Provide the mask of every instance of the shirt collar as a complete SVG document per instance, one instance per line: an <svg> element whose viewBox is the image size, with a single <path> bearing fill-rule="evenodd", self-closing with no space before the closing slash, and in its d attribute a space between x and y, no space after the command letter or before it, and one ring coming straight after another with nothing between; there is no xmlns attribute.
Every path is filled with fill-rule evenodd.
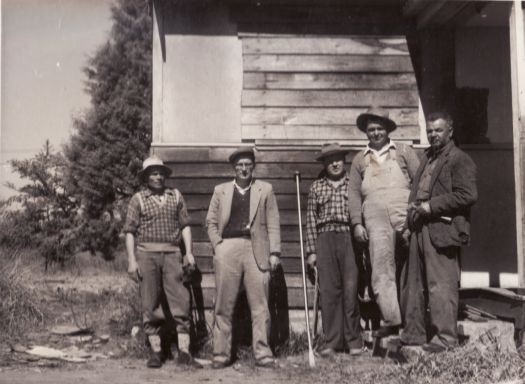
<svg viewBox="0 0 525 384"><path fill-rule="evenodd" d="M349 177L348 172L344 171L344 175L340 180L340 184L338 185L342 185L345 184L349 182ZM331 185L330 178L329 180L328 176L324 175L323 179L322 179L326 184Z"/></svg>
<svg viewBox="0 0 525 384"><path fill-rule="evenodd" d="M427 155L430 159L434 159L438 157L448 148L453 145L454 145L454 143L451 139L447 144L439 149L440 150L434 151L430 146L427 150Z"/></svg>
<svg viewBox="0 0 525 384"><path fill-rule="evenodd" d="M396 149L396 145L394 141L391 139L388 140L390 141L381 148L382 149L376 150L370 147L370 146L368 143L365 149L365 154L372 153L374 153L378 155L382 155L391 148Z"/></svg>
<svg viewBox="0 0 525 384"><path fill-rule="evenodd" d="M151 189L150 188L146 188L144 191L145 197L147 198L153 195L153 193ZM174 195L174 191L170 189L166 188L165 187L163 194Z"/></svg>
<svg viewBox="0 0 525 384"><path fill-rule="evenodd" d="M237 184L235 178L233 181L234 186L241 195L243 195L250 189L253 184L253 177L249 184L247 187L243 188L241 187Z"/></svg>

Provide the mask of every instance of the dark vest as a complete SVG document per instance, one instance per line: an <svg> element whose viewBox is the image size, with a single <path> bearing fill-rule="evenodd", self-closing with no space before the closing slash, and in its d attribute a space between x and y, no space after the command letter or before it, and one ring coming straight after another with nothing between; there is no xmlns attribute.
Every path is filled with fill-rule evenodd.
<svg viewBox="0 0 525 384"><path fill-rule="evenodd" d="M222 238L246 237L250 237L249 219L250 201L251 188L243 195L240 194L236 187L234 187L231 212L229 220L223 231Z"/></svg>

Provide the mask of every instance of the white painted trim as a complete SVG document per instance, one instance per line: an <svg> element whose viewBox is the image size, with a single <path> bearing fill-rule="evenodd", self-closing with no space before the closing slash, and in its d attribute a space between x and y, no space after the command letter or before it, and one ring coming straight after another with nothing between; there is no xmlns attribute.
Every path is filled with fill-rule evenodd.
<svg viewBox="0 0 525 384"><path fill-rule="evenodd" d="M426 127L426 120L420 96L418 99L418 123L420 127L420 145L424 145L429 146L428 137L427 138Z"/></svg>
<svg viewBox="0 0 525 384"><path fill-rule="evenodd" d="M499 276L499 286L502 288L514 288L518 287L519 283L519 277L517 273L500 273Z"/></svg>
<svg viewBox="0 0 525 384"><path fill-rule="evenodd" d="M490 277L489 272L476 272L462 271L460 280L461 280L460 286L463 288L468 288L489 287L490 285Z"/></svg>
<svg viewBox="0 0 525 384"><path fill-rule="evenodd" d="M525 112L525 41L523 19L523 11L521 5L521 1L514 0L511 10L509 24L511 55L510 59L511 63L512 102L513 120L513 139L516 209L517 254L517 258L519 282L520 287L525 286L524 266L523 231L523 190L522 169L523 165L522 161L520 144L523 133L522 125L523 123L522 119Z"/></svg>
<svg viewBox="0 0 525 384"><path fill-rule="evenodd" d="M152 12L153 16L152 31L152 110L152 140L157 141L162 141L163 134L164 118L163 114L164 96L163 92L164 90L164 65L162 53L162 36L159 35L163 32L163 25L158 22L156 8L160 3L153 0L152 4L153 8Z"/></svg>

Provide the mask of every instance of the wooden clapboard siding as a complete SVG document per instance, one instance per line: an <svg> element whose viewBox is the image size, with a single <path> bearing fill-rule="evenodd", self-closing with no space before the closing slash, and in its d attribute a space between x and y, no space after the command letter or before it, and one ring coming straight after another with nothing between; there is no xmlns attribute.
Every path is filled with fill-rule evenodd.
<svg viewBox="0 0 525 384"><path fill-rule="evenodd" d="M296 206L296 202L294 207L288 208L284 208L278 202L280 217L280 221L282 225L288 225L292 226L294 225L298 226L298 215ZM207 210L207 206L205 210L190 210L191 215L191 219L190 223L193 225L198 225L204 223ZM305 224L306 212L302 212L302 219L303 225ZM306 200L302 198L302 205L305 205ZM292 197L295 199L295 196Z"/></svg>
<svg viewBox="0 0 525 384"><path fill-rule="evenodd" d="M349 36L339 36L330 39L314 37L282 37L278 38L258 37L247 40L243 47L244 53L252 55L264 53L265 54L303 54L308 55L312 52L321 55L408 55L408 49L405 40L400 38L396 39L384 39L373 37Z"/></svg>
<svg viewBox="0 0 525 384"><path fill-rule="evenodd" d="M395 56L369 55L371 56L359 55L293 55L257 54L257 55L244 55L244 68L246 71L289 72L392 72L396 73L413 71L410 58L403 55Z"/></svg>
<svg viewBox="0 0 525 384"><path fill-rule="evenodd" d="M359 115L367 110L364 108L297 108L281 107L253 108L245 107L242 112L241 123L245 125L342 125L346 126L353 125ZM418 111L411 108L392 108L389 112L392 119L396 122L399 127L409 125L418 125ZM359 136L363 137L362 132Z"/></svg>
<svg viewBox="0 0 525 384"><path fill-rule="evenodd" d="M205 219L215 184L233 180L234 171L226 160L235 148L231 147L161 147L152 149L154 153L164 159L173 172L167 184L178 189L183 193L191 218L191 226L194 244L194 255L204 276L203 291L206 306L211 307L214 297L213 272L213 252L205 228ZM300 199L303 227L305 223L307 193L312 182L317 178L322 166L315 159L318 154L318 149L305 148L297 150L289 150L267 147L256 151L257 162L254 174L259 178L271 183L274 189L280 214L282 246L282 263L286 278L289 308L300 308L303 304L301 280L301 265L297 209L296 186L293 176L296 169L301 172L302 180L300 184ZM353 150L347 157L349 163L357 151ZM310 286L308 295L312 296L312 291Z"/></svg>
<svg viewBox="0 0 525 384"><path fill-rule="evenodd" d="M248 140L253 139L272 139L291 140L307 138L328 141L337 141L354 139L359 140L363 138L363 133L355 126L327 125L290 125L283 124L279 125L243 125L241 131L244 138ZM410 140L419 133L419 126L414 125L412 126L406 126L401 129L395 131L389 136L395 139Z"/></svg>
<svg viewBox="0 0 525 384"><path fill-rule="evenodd" d="M207 178L222 177L232 177L233 173L230 164L219 164L205 163L201 164L193 163L185 163L175 166L168 165L172 168L174 175L175 171L178 177L190 178L201 177ZM315 178L318 174L319 170L318 167L313 167L309 164L305 163L294 163L294 168L290 169L288 163L258 163L256 167L256 175L271 175L272 178L279 179L292 179L295 170L297 170L307 178Z"/></svg>
<svg viewBox="0 0 525 384"><path fill-rule="evenodd" d="M330 141L362 140L365 135L354 126L357 116L373 104L389 108L399 128L391 137L403 140L418 140L420 132L418 125L419 103L416 81L405 36L319 35L253 33L249 34L240 34L243 48L243 84L241 112L241 137L246 140L269 144L268 140L285 143L303 143L307 140Z"/></svg>
<svg viewBox="0 0 525 384"><path fill-rule="evenodd" d="M413 91L395 90L376 90L364 91L360 90L342 91L316 90L247 90L243 91L242 107L286 107L290 106L299 107L367 107L374 103L381 106L394 108L399 107L408 107L418 105L417 95Z"/></svg>
<svg viewBox="0 0 525 384"><path fill-rule="evenodd" d="M395 74L371 73L281 73L245 72L243 78L243 85L244 89L325 89L329 90L340 89L385 89L389 90L396 89L408 89L415 90L417 86L416 80L414 74L408 73Z"/></svg>

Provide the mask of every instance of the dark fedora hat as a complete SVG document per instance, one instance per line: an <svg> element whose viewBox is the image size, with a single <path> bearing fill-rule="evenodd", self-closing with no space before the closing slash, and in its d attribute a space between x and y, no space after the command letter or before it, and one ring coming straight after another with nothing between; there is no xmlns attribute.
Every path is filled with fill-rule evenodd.
<svg viewBox="0 0 525 384"><path fill-rule="evenodd" d="M366 132L367 125L369 121L380 122L384 125L387 131L390 132L394 131L397 127L396 123L391 119L389 117L389 112L383 108L377 107L371 107L364 113L360 114L357 118L356 122L357 126L361 131Z"/></svg>
<svg viewBox="0 0 525 384"><path fill-rule="evenodd" d="M251 157L254 162L255 160L255 155L253 147L245 146L241 146L232 153L229 157L229 162L233 164L237 159L238 157L243 156L247 156Z"/></svg>
<svg viewBox="0 0 525 384"><path fill-rule="evenodd" d="M172 172L170 168L164 165L163 161L161 159L154 155L152 155L144 160L143 162L142 169L138 174L139 179L143 180L143 179L147 173L148 170L156 168L161 169L164 173L167 178L171 173Z"/></svg>
<svg viewBox="0 0 525 384"><path fill-rule="evenodd" d="M330 156L339 154L344 155L348 154L351 151L341 148L341 147L339 143L335 142L336 143L327 143L322 146L320 154L316 159L317 161L321 161L325 158Z"/></svg>

